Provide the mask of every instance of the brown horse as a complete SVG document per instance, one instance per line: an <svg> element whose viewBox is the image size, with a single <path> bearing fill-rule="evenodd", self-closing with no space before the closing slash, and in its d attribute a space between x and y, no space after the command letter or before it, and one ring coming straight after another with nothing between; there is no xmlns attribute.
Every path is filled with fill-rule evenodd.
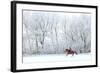
<svg viewBox="0 0 100 73"><path fill-rule="evenodd" d="M72 56L75 54L77 54L77 52L71 49L71 48L69 49L65 49L65 51L63 51L67 54L65 55L72 54Z"/></svg>

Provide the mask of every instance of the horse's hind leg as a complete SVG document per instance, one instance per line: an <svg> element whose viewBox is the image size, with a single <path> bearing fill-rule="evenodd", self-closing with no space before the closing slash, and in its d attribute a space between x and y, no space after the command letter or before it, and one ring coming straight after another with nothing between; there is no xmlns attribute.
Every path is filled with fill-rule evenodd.
<svg viewBox="0 0 100 73"><path fill-rule="evenodd" d="M74 53L77 55L77 52Z"/></svg>
<svg viewBox="0 0 100 73"><path fill-rule="evenodd" d="M74 56L74 53L72 53L72 56Z"/></svg>

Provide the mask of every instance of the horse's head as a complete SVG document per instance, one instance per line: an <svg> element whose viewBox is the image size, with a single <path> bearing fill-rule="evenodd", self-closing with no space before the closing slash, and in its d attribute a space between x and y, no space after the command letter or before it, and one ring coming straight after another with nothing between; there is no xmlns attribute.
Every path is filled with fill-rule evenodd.
<svg viewBox="0 0 100 73"><path fill-rule="evenodd" d="M65 49L64 52L68 52L69 50L70 49Z"/></svg>

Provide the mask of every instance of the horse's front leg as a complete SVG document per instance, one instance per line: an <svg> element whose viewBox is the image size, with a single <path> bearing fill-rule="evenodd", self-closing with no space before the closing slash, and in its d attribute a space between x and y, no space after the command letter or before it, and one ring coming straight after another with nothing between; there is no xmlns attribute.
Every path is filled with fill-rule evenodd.
<svg viewBox="0 0 100 73"><path fill-rule="evenodd" d="M68 53L66 53L66 56L68 56Z"/></svg>

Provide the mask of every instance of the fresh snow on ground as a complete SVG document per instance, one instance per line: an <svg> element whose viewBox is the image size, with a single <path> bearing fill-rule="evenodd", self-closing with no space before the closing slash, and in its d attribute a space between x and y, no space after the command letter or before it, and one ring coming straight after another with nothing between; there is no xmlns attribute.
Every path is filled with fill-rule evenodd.
<svg viewBox="0 0 100 73"><path fill-rule="evenodd" d="M60 62L67 61L65 62L70 61L87 61L91 60L91 54L83 54L73 55L75 56L70 55L66 56L65 54L54 54L50 55L39 55L25 56L23 58L23 63L32 63L37 62L35 63L39 62L37 63L46 62Z"/></svg>

